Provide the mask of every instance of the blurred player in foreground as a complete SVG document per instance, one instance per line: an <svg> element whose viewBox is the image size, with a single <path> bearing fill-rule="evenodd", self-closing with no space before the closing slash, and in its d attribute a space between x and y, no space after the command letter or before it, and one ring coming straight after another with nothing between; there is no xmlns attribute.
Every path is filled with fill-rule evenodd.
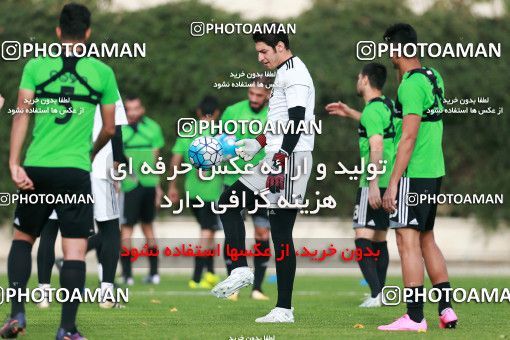
<svg viewBox="0 0 510 340"><path fill-rule="evenodd" d="M110 175L110 170L117 164L124 162L121 126L127 124L127 119L122 101L120 98L116 103L115 114L116 132L113 138L97 154L92 164L91 181L94 200L94 216L98 229L98 234L91 230L92 235L88 238L87 247L87 252L96 248L98 263L98 273L102 294L107 291L111 292L108 296L113 296L115 275L119 259L120 243L119 209L115 185ZM47 291L50 287L51 275L52 268L55 262L55 243L59 228L58 215L54 210L41 233L37 257L39 287ZM101 128L101 121L100 106L96 110L94 121L93 139L95 140ZM122 306L118 302L104 300L99 303L100 308L118 308ZM49 300L47 295L44 300L37 304L39 308L49 308ZM62 259L57 259L57 266L60 270Z"/></svg>
<svg viewBox="0 0 510 340"><path fill-rule="evenodd" d="M19 89L17 106L22 112L14 115L11 131L9 164L12 180L23 195L36 194L44 196L55 195L70 195L76 198L74 203L56 203L50 204L46 201L35 204L20 201L16 208L14 222L14 237L8 258L8 276L10 288L25 290L31 273L31 248L53 210L58 213L64 258L60 276L60 286L71 294L84 289L86 270L85 257L88 236L94 225L92 201L79 199L91 196L91 161L115 133L115 103L120 98L113 69L95 58L78 58L68 53L57 58L45 57L32 59L25 65ZM72 3L64 6L56 32L57 36L62 43L84 43L90 36L90 12L86 7ZM79 303L79 299L70 299L62 304L61 322L55 339L85 339L77 330L76 319ZM26 328L24 301L18 296L12 300L10 317L1 329L0 334L3 338L14 338ZM36 98L53 99L57 101L40 101L34 105L42 113L36 113L32 139L21 166L21 151L29 127L31 103ZM92 136L95 112L97 104L101 105L102 126L96 141L92 144ZM61 77L69 73L75 77ZM49 114L55 109L59 114ZM51 70L59 70L51 76ZM68 98L61 103L60 98Z"/></svg>

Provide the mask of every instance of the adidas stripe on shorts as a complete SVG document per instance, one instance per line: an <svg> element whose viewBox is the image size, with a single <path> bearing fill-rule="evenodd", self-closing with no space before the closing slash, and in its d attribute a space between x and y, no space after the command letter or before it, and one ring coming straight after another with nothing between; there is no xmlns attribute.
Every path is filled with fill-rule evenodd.
<svg viewBox="0 0 510 340"><path fill-rule="evenodd" d="M425 195L430 196L438 195L440 192L442 177L436 178L412 178L402 177L399 182L397 194L397 210L392 214L390 214L390 227L395 228L410 227L422 231L428 231L433 229L437 210L437 203L433 200L418 200Z"/></svg>

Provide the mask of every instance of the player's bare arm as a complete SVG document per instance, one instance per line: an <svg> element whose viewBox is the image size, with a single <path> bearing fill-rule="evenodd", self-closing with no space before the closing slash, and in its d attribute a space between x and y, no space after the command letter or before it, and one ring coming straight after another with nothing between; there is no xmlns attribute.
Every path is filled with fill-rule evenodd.
<svg viewBox="0 0 510 340"><path fill-rule="evenodd" d="M163 196L163 190L162 190L160 182L158 182L156 186L156 192L155 199L154 203L156 208L158 208L160 207L160 203ZM154 162L157 162L160 155L160 149L155 149L153 150L154 156Z"/></svg>
<svg viewBox="0 0 510 340"><path fill-rule="evenodd" d="M413 151L420 126L421 120L421 116L416 114L409 114L403 117L402 136L399 145L393 170L388 187L383 198L383 208L390 213L394 212L397 208L395 203L397 192L398 183L408 165L410 159Z"/></svg>
<svg viewBox="0 0 510 340"><path fill-rule="evenodd" d="M103 124L99 134L94 144L91 159L94 159L95 155L110 141L115 134L116 130L115 123L115 104L109 104L105 105L101 105L101 115Z"/></svg>
<svg viewBox="0 0 510 340"><path fill-rule="evenodd" d="M350 107L346 104L340 101L332 103L330 103L325 106L325 110L331 115L332 115L349 118L358 121L361 119L361 112L358 111Z"/></svg>
<svg viewBox="0 0 510 340"><path fill-rule="evenodd" d="M175 179L170 182L167 194L168 197L173 204L177 203L179 199L179 192L177 186L178 185L177 181L177 177L175 177ZM180 170L182 165L183 157L181 154L173 154L170 161L169 174L170 177L174 175L174 170Z"/></svg>
<svg viewBox="0 0 510 340"><path fill-rule="evenodd" d="M11 177L16 186L20 189L25 190L32 190L34 189L32 180L27 175L25 171L21 165L20 156L30 121L30 115L29 111L33 105L29 103L34 99L34 92L30 90L22 89L18 91L18 97L17 108L18 112L22 112L14 115L11 129L9 167L10 167Z"/></svg>
<svg viewBox="0 0 510 340"><path fill-rule="evenodd" d="M381 162L383 153L383 135L374 135L369 138L370 150L370 163L377 165L377 170L381 170L382 166ZM379 187L379 175L378 175L369 182L369 187L368 200L370 205L373 209L377 209L381 207L382 203Z"/></svg>

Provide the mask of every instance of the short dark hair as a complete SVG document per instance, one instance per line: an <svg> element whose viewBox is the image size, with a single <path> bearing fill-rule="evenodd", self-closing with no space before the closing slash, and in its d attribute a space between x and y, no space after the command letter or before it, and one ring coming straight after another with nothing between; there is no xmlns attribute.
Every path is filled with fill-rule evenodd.
<svg viewBox="0 0 510 340"><path fill-rule="evenodd" d="M141 100L140 96L137 95L132 93L130 93L126 95L125 94L124 99L126 101Z"/></svg>
<svg viewBox="0 0 510 340"><path fill-rule="evenodd" d="M78 39L84 39L86 31L90 28L91 22L91 14L87 7L83 5L74 3L69 3L64 6L61 12L59 20L59 27L61 28L62 34L65 38Z"/></svg>
<svg viewBox="0 0 510 340"><path fill-rule="evenodd" d="M369 63L364 66L361 71L361 76L367 76L371 87L375 88L381 91L386 81L387 75L387 71L385 66L379 63L373 63Z"/></svg>
<svg viewBox="0 0 510 340"><path fill-rule="evenodd" d="M289 49L290 47L288 34L284 32L276 33L267 33L257 32L253 33L252 37L255 43L262 42L275 49L276 45L281 41L284 45L286 49ZM264 25L269 27L273 26L277 28L281 26L281 24L276 22L272 22Z"/></svg>
<svg viewBox="0 0 510 340"><path fill-rule="evenodd" d="M201 101L198 106L198 109L202 110L201 111L202 115L213 115L215 111L219 109L219 103L216 97L210 95L206 95Z"/></svg>
<svg viewBox="0 0 510 340"><path fill-rule="evenodd" d="M401 44L417 44L417 33L415 29L411 25L404 23L398 23L389 27L385 32L383 38L386 42L390 43Z"/></svg>

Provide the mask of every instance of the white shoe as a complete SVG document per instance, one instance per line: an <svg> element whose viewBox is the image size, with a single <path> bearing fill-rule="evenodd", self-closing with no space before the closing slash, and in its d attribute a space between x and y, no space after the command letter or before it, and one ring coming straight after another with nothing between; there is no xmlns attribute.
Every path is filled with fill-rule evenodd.
<svg viewBox="0 0 510 340"><path fill-rule="evenodd" d="M211 291L212 294L219 298L226 298L243 288L249 285L252 285L254 280L254 275L249 267L240 267L232 270L231 274L224 280L218 283Z"/></svg>
<svg viewBox="0 0 510 340"><path fill-rule="evenodd" d="M357 307L366 307L366 305L369 299L371 299L371 298L369 295L367 298L366 296L363 300L363 302Z"/></svg>
<svg viewBox="0 0 510 340"><path fill-rule="evenodd" d="M50 304L48 298L44 298L41 302L37 303L37 307L43 309L49 308L50 306Z"/></svg>
<svg viewBox="0 0 510 340"><path fill-rule="evenodd" d="M159 285L160 283L160 276L157 274L153 275L149 275L144 279L144 283L149 284Z"/></svg>
<svg viewBox="0 0 510 340"><path fill-rule="evenodd" d="M128 278L124 278L124 284L128 286L133 286L134 284L135 283L133 278L131 277L126 277Z"/></svg>
<svg viewBox="0 0 510 340"><path fill-rule="evenodd" d="M294 308L288 309L277 307L273 309L267 314L268 315L256 319L255 321L258 323L294 323L294 318L293 314Z"/></svg>
<svg viewBox="0 0 510 340"><path fill-rule="evenodd" d="M369 296L359 307L370 308L374 308L383 306L382 305L382 297L380 292L376 297L373 298Z"/></svg>
<svg viewBox="0 0 510 340"><path fill-rule="evenodd" d="M101 302L99 303L99 307L103 309L122 309L127 307L117 302L111 301L104 301L106 302Z"/></svg>

